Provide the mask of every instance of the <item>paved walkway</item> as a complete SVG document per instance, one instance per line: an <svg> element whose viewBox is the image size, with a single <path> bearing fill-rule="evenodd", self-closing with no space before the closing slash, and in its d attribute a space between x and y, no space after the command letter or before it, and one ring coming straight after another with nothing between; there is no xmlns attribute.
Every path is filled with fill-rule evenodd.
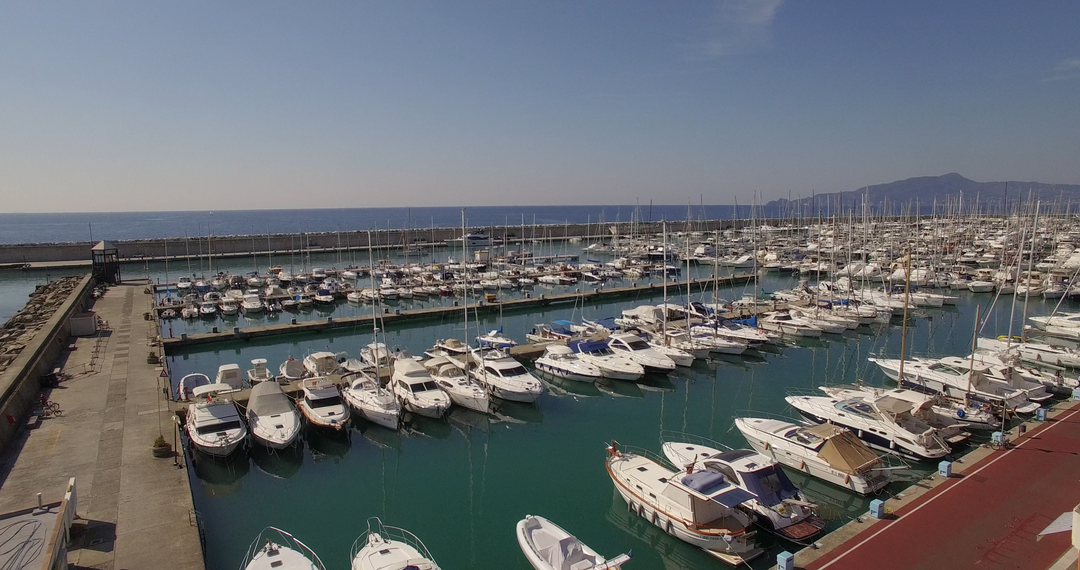
<svg viewBox="0 0 1080 570"><path fill-rule="evenodd" d="M176 466L173 459L153 459L149 447L160 432L172 442L171 407L161 390L160 368L145 363L154 322L142 320L150 297L144 293L145 283L115 285L92 308L113 328L99 337L77 339L74 350L67 354L63 370L72 377L50 392L48 397L62 407L63 417L42 420L39 428L25 432L0 458L0 510L11 510L36 505L36 493L41 492L46 502L62 499L68 478L77 477L78 515L82 518L73 529L73 545L68 560L77 568L125 569L162 568L201 570L204 566L197 528L192 525L192 503L186 470Z"/></svg>
<svg viewBox="0 0 1080 570"><path fill-rule="evenodd" d="M888 519L866 523L860 532L826 554L805 565L806 570L887 569L965 569L995 570L1017 568L1040 570L1051 567L1071 546L1069 532L1046 535L1041 538L1036 536L1061 514L1074 508L1080 500L1080 402L1072 402L1068 408L1013 442L1017 445L1008 450L992 452L976 462L964 466L963 474L946 480L899 508Z"/></svg>

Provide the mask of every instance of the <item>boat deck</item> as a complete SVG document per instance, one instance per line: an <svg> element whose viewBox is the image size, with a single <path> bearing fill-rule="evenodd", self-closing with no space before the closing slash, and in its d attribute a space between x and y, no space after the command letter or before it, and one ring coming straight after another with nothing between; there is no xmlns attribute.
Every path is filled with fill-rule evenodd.
<svg viewBox="0 0 1080 570"><path fill-rule="evenodd" d="M805 548L796 555L796 566L807 570L951 568L978 568L984 570L1011 568L1047 569L1071 549L1070 532L1061 532L1038 536L1054 520L1080 503L1080 485L1075 484L1080 468L1080 401L1062 401L1046 422L1029 422L1026 434L1012 433L1013 446L1005 451L981 447L953 465L953 476L947 479L936 474L886 502L886 517L880 520L864 516L863 522L853 521L820 541L820 548Z"/></svg>

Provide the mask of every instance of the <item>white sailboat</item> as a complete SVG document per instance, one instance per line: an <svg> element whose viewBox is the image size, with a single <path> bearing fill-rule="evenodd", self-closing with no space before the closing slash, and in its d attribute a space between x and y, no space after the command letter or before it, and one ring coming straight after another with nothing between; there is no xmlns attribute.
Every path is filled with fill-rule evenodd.
<svg viewBox="0 0 1080 570"><path fill-rule="evenodd" d="M366 420L389 429L397 430L400 422L401 405L391 392L380 386L376 380L365 372L359 371L342 376L345 386L342 390L342 396L349 405Z"/></svg>

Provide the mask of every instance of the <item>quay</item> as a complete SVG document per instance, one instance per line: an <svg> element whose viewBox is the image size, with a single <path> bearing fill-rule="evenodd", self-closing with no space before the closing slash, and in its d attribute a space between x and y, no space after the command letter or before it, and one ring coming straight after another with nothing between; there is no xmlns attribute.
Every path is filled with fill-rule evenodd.
<svg viewBox="0 0 1080 570"><path fill-rule="evenodd" d="M159 365L147 363L147 353L155 350L155 322L141 319L142 308L153 301L144 282L127 282L110 287L102 297L92 301L88 294L94 282L87 275L68 301L38 334L51 352L41 353L39 367L28 361L22 383L36 404L39 391L62 409L62 416L44 417L26 405L21 412L5 405L5 429L15 428L0 455L0 512L10 512L38 505L35 497L39 492L45 504L61 500L70 480L78 482L77 518L62 535L67 562L75 568L167 568L181 570L202 570L204 566L200 532L182 452L166 458L155 458L150 450L158 434L173 443L175 406L161 389L168 384ZM110 326L89 336L69 336L63 325L82 304ZM63 379L54 389L39 384L40 369L52 370L55 365ZM30 358L31 346L22 351Z"/></svg>
<svg viewBox="0 0 1080 570"><path fill-rule="evenodd" d="M936 473L885 501L885 515L881 520L865 514L797 553L794 558L795 568L814 570L979 568L993 570L1011 568L1036 570L1077 568L1077 555L1069 532L1041 533L1080 504L1080 488L1075 481L1080 468L1080 400L1059 401L1044 422L1028 421L1009 432L1011 443L1007 449L995 450L984 444L953 463L951 477Z"/></svg>
<svg viewBox="0 0 1080 570"><path fill-rule="evenodd" d="M233 340L245 340L287 334L324 331L339 328L347 328L370 323L374 317L369 315L341 318L328 317L324 319L255 327L189 335L183 334L179 337L163 338L162 343L167 353L193 346ZM592 290L553 295L542 294L538 296L491 302L479 302L475 305L470 304L469 309L484 314L503 311L527 310L539 307L580 302L595 302L607 299L656 295L662 291L664 285L654 283L615 288L596 287ZM388 309L376 318L385 323L403 322L414 320L442 318L460 314L463 307L456 305L407 310L396 310L392 312ZM745 284L753 280L753 274L741 274L689 281L690 292L697 292L712 286L729 287ZM159 306L154 308L159 311L174 306ZM686 282L682 282L677 287L686 288ZM677 285L668 285L671 289Z"/></svg>

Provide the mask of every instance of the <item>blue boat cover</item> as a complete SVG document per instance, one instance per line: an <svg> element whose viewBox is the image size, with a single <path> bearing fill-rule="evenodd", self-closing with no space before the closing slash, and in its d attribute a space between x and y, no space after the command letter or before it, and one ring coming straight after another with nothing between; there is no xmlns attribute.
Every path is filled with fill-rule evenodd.
<svg viewBox="0 0 1080 570"><path fill-rule="evenodd" d="M563 327L568 327L572 325L572 322L568 320L555 320L551 322L556 325L565 326Z"/></svg>
<svg viewBox="0 0 1080 570"><path fill-rule="evenodd" d="M757 316L755 316L745 319L731 320L732 323L748 325L748 326L757 327Z"/></svg>
<svg viewBox="0 0 1080 570"><path fill-rule="evenodd" d="M614 331L619 329L619 326L615 322L614 317L606 317L595 322L600 325L609 330Z"/></svg>
<svg viewBox="0 0 1080 570"><path fill-rule="evenodd" d="M711 498L714 501L729 507L733 508L747 501L755 498L754 495L742 489L733 486L731 489Z"/></svg>
<svg viewBox="0 0 1080 570"><path fill-rule="evenodd" d="M719 473L711 471L698 471L685 476L681 480L682 484L703 494L709 495L721 489L729 484L724 481L723 476Z"/></svg>
<svg viewBox="0 0 1080 570"><path fill-rule="evenodd" d="M596 341L582 339L568 342L569 347L576 352L581 353L588 353L607 349L608 345L607 341Z"/></svg>

